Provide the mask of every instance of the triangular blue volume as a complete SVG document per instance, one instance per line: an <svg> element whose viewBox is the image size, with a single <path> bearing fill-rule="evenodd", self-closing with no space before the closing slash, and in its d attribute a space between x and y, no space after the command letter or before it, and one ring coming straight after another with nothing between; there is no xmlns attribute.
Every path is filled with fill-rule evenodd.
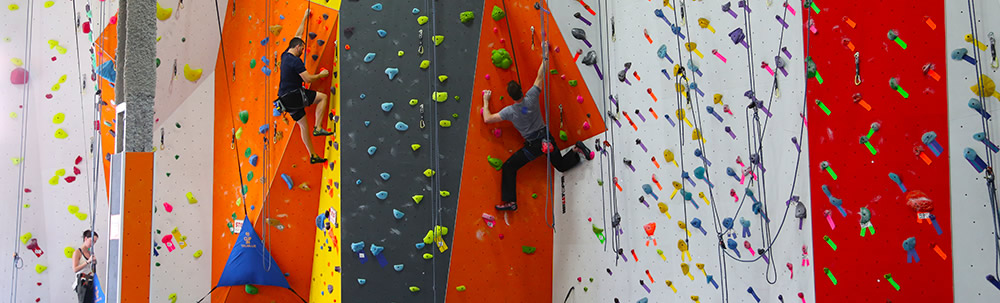
<svg viewBox="0 0 1000 303"><path fill-rule="evenodd" d="M239 238L233 248L221 275L216 287L231 286L242 286L246 284L275 286L290 289L290 285L280 269L274 261L269 252L264 246L249 219L245 217L239 234Z"/></svg>

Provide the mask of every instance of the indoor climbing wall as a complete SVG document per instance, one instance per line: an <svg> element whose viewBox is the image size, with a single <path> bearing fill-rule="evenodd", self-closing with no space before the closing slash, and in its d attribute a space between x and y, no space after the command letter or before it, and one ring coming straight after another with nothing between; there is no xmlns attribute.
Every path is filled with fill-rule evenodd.
<svg viewBox="0 0 1000 303"><path fill-rule="evenodd" d="M585 1L563 1L551 10L571 49L593 50L605 82L599 81L595 67L576 61L602 112L611 114L606 124L609 130L586 142L591 149L600 146L597 159L552 180L556 194L552 302L635 302L671 300L679 302L764 302L815 300L814 283L812 259L811 218L798 219L796 197L806 208L811 207L806 140L802 118L804 77L801 8L799 1L789 1L790 9L778 1L717 2L687 1ZM572 27L585 31L588 44L572 35Z"/></svg>
<svg viewBox="0 0 1000 303"><path fill-rule="evenodd" d="M72 260L68 257L82 242L81 234L96 220L99 236L107 236L107 203L100 199L95 209L91 203L92 196L105 197L104 186L93 187L96 165L90 152L91 141L94 137L94 93L88 49L90 28L74 26L77 13L86 23L85 3L79 1L75 9L69 1L8 1L0 11L0 22L5 30L0 35L0 53L4 74L0 92L5 97L0 100L4 118L0 120L0 153L5 160L0 167L0 199L6 202L0 210L0 240L9 259L16 252L21 259L0 267L0 290L14 302L67 302L74 301ZM99 245L94 247L98 255L104 255L106 247ZM104 278L105 272L99 263L98 278ZM78 52L75 39L79 41L82 49ZM16 281L12 281L12 271L16 271Z"/></svg>
<svg viewBox="0 0 1000 303"><path fill-rule="evenodd" d="M223 287L212 293L213 300L298 300L296 293L306 297L310 292L313 251L306 249L315 243L315 220L321 193L322 168L334 162L311 165L300 134L289 115L273 116L273 101L276 97L280 71L278 58L285 50L308 9L313 12L305 21L304 38L308 44L303 58L310 73L318 73L321 68L331 70L336 49L334 41L338 17L336 11L324 6L303 1L283 3L266 2L230 4L224 14L227 21L223 30L216 75L215 153L213 227L212 282L218 281L236 238L233 232L240 230L245 210L275 261L294 291L267 286ZM320 138L310 136L318 154L327 155L334 149ZM311 84L310 88L329 95L332 84L328 78ZM311 126L315 123L314 113L311 109L305 116ZM246 268L253 271L278 270L274 268Z"/></svg>
<svg viewBox="0 0 1000 303"><path fill-rule="evenodd" d="M466 130L470 121L469 108L476 100L472 83L480 25L483 19L482 1L402 1L382 2L366 0L342 2L343 10L347 12L341 21L342 105L342 155L343 203L341 248L343 253L343 297L355 300L383 300L441 302L444 298L455 230L455 210L458 203ZM462 12L472 12L472 18L462 22Z"/></svg>
<svg viewBox="0 0 1000 303"><path fill-rule="evenodd" d="M937 66L947 66L948 74L941 74L941 78L948 81L947 92L948 105L947 110L949 136L947 141L938 140L949 152L953 152L949 161L952 211L950 223L939 221L942 228L950 224L953 250L948 257L953 267L954 302L986 302L1000 296L1000 284L991 283L986 276L999 277L997 263L1000 258L1000 248L997 239L1000 211L995 201L991 202L985 171L978 171L964 155L966 149L972 149L984 162L996 160L996 151L986 145L984 140L995 144L997 138L976 134L985 133L984 124L993 135L999 129L995 122L982 123L985 117L980 111L969 106L971 99L980 100L983 109L993 117L1000 114L996 105L997 98L987 93L980 97L972 88L977 86L977 66L985 84L1000 78L997 72L1000 62L992 54L991 48L995 48L995 40L990 38L1000 29L1000 21L989 17L1000 10L1000 2L975 2L972 8L966 1L944 1L944 21L937 21L943 28L944 50L937 50L940 61ZM960 49L967 50L967 55L975 60L975 66L962 57L951 57L951 53ZM922 250L920 256L929 259L936 258L935 254ZM945 163L943 159L932 164ZM945 286L937 283L937 289ZM983 49L975 41L982 43ZM974 23L977 30L972 29Z"/></svg>
<svg viewBox="0 0 1000 303"><path fill-rule="evenodd" d="M808 67L807 117L810 123L809 141L812 145L808 168L812 179L813 205L810 215L815 223L813 238L816 289L819 303L866 300L917 301L923 300L944 301L952 299L952 289L941 285L952 285L951 240L951 204L948 180L950 150L938 142L948 143L949 133L945 103L935 101L947 98L947 85L939 79L946 74L944 42L945 30L937 25L944 19L943 2L915 4L895 0L886 4L889 16L864 9L865 3L824 2L815 4L820 12L808 7L803 19L809 29L805 34L812 51L806 53L816 65Z"/></svg>

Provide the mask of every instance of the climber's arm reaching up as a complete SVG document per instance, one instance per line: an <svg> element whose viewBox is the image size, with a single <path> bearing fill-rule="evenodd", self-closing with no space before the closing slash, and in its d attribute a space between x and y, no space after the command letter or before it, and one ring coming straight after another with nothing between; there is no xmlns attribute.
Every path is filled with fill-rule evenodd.
<svg viewBox="0 0 1000 303"><path fill-rule="evenodd" d="M491 113L489 106L489 100L491 96L491 90L483 90L483 105L481 109L482 116L485 123L490 124L499 122L503 120L498 113Z"/></svg>
<svg viewBox="0 0 1000 303"><path fill-rule="evenodd" d="M304 32L305 24L307 20L311 13L311 11L307 9L303 17L295 35L296 38L298 38L302 39Z"/></svg>
<svg viewBox="0 0 1000 303"><path fill-rule="evenodd" d="M533 85L540 88L543 84L545 73L548 69L548 46L547 42L542 42L542 46L543 57L542 62L539 67L538 73L535 80Z"/></svg>

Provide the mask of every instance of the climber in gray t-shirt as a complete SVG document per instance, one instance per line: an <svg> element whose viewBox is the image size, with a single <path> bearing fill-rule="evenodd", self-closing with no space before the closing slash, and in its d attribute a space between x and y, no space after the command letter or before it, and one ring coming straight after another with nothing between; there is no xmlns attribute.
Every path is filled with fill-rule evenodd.
<svg viewBox="0 0 1000 303"><path fill-rule="evenodd" d="M580 154L584 155L588 161L594 158L594 153L581 142L577 142L572 150L562 155L553 137L549 132L542 117L539 98L541 94L541 88L548 65L548 42L542 42L542 60L534 84L522 98L522 89L518 81L509 81L507 89L508 93L515 103L505 107L498 113L491 113L489 103L491 95L491 90L483 90L483 105L481 112L485 123L497 123L505 120L511 122L525 140L524 145L521 149L513 153L502 165L501 203L495 206L497 210L517 210L516 174L519 169L538 157L543 157L547 154L552 165L560 172L565 172L574 167L580 162Z"/></svg>

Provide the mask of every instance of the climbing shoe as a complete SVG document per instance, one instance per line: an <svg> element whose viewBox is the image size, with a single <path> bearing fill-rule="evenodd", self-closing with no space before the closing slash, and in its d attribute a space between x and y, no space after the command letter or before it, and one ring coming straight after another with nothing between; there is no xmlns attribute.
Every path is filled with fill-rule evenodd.
<svg viewBox="0 0 1000 303"><path fill-rule="evenodd" d="M327 159L319 157L318 155L311 155L310 159L310 163L312 164L323 163L327 161Z"/></svg>
<svg viewBox="0 0 1000 303"><path fill-rule="evenodd" d="M576 147L580 149L587 160L591 160L595 157L595 153L588 148L582 141L578 141L575 145Z"/></svg>
<svg viewBox="0 0 1000 303"><path fill-rule="evenodd" d="M505 203L499 204L495 206L496 210L501 211L515 211L517 210L517 206L516 202L507 202Z"/></svg>
<svg viewBox="0 0 1000 303"><path fill-rule="evenodd" d="M324 129L314 129L313 133L311 134L314 136L327 136L335 134Z"/></svg>

